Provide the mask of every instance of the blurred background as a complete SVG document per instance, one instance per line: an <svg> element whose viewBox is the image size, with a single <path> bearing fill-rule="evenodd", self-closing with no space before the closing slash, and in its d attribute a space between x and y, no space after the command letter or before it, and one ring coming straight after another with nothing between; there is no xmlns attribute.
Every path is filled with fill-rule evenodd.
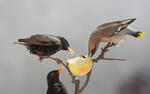
<svg viewBox="0 0 150 94"><path fill-rule="evenodd" d="M54 61L46 59L41 63L38 61L36 56L30 54L23 46L19 45L13 45L13 42L17 41L18 38L22 38L29 37L34 34L51 34L63 36L70 42L71 47L75 52L74 56L72 57L65 51L61 51L54 55L53 56L61 58L65 63L69 59L81 55L79 54L87 55L88 51L87 50L88 40L90 33L96 29L96 27L106 22L117 20L121 20L131 18L138 18L131 26L139 31L146 32L142 39L136 39L132 37L127 38L119 47L112 47L108 54L105 56L110 57L125 58L129 60L124 62L118 61L100 61L94 65L92 76L90 80L89 84L82 94L150 94L145 90L150 90L150 84L148 85L142 84L143 88L147 87L147 89L141 90L140 88L136 89L132 88L136 91L139 90L140 93L132 93L132 90L125 88L133 82L137 83L134 79L141 77L150 77L148 74L150 65L150 36L149 29L150 21L149 23L150 11L150 0L124 0L126 1L118 0L0 0L0 54L0 94L46 94L47 84L46 77L49 71L62 67L61 65L57 65ZM69 94L73 94L74 90L74 86L71 82L71 79L66 70L64 69L61 73L61 80L65 85L69 93ZM149 79L146 79L146 83L150 82ZM85 77L79 77L83 81ZM96 56L100 53L100 48ZM149 76L143 76L144 73ZM106 44L102 44L101 47L105 45ZM135 76L140 75L142 76Z"/></svg>

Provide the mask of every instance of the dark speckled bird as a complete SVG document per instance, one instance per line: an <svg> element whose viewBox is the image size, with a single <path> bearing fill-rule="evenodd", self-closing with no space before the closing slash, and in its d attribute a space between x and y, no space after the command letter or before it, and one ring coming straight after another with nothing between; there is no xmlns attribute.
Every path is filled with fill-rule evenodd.
<svg viewBox="0 0 150 94"><path fill-rule="evenodd" d="M92 32L89 38L88 49L89 50L88 53L89 51L88 55L92 57L96 52L98 48L100 43L105 42L110 42L114 44L115 45L119 45L119 43L123 41L125 37L129 35L133 36L138 39L140 39L144 33L145 32L142 32L135 30L129 26L132 23L137 19L134 18L132 19L128 19L120 21L116 21L110 22L103 24L98 27L97 28L94 32Z"/></svg>
<svg viewBox="0 0 150 94"><path fill-rule="evenodd" d="M51 35L42 35L38 34L36 35L32 35L31 37L22 39L18 39L18 40L19 41L14 43L17 44L25 45L30 52L31 54L39 56L39 60L42 61L44 57L45 58L49 58L55 60L56 60L57 64L59 61L59 59L54 57L49 57L52 55L61 50L68 50L70 52L71 56L73 52L68 42L64 37Z"/></svg>
<svg viewBox="0 0 150 94"><path fill-rule="evenodd" d="M60 70L54 70L48 73L47 78L48 87L47 92L46 94L68 94L66 89L62 82L60 82L59 77L60 72L63 68L58 69Z"/></svg>

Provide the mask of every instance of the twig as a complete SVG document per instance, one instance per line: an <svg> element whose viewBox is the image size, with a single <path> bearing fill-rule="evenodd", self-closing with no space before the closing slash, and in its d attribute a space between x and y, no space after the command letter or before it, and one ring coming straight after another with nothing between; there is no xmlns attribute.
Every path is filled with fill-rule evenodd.
<svg viewBox="0 0 150 94"><path fill-rule="evenodd" d="M106 53L110 50L108 48L112 47L114 44L109 42L104 48L101 48L101 53L97 58L93 59L93 62L96 62L100 60L114 60L125 61L126 59L112 58L106 58L104 57L105 53Z"/></svg>
<svg viewBox="0 0 150 94"><path fill-rule="evenodd" d="M86 76L86 80L80 90L80 93L85 89L88 84L89 81L91 76L92 68L91 70Z"/></svg>
<svg viewBox="0 0 150 94"><path fill-rule="evenodd" d="M104 57L105 53L109 51L108 48L112 47L114 44L109 42L104 48L101 48L101 52L99 56L96 58L91 60L93 60L93 63L98 61L101 60L114 60L125 61L126 59L110 58L106 58ZM87 75L86 80L80 90L80 93L86 88L89 82L91 76L92 70L91 68L91 70ZM93 67L92 66L92 68L93 68Z"/></svg>
<svg viewBox="0 0 150 94"><path fill-rule="evenodd" d="M98 62L100 60L115 60L124 61L128 59L124 59L114 58L97 58L92 60L94 61L92 62Z"/></svg>
<svg viewBox="0 0 150 94"><path fill-rule="evenodd" d="M80 80L75 76L74 76L66 64L64 64L60 59L59 63L60 63L66 68L69 73L69 75L70 75L72 79L72 83L76 84L75 85L75 93L73 94L81 94L81 93L87 86L89 82L91 76L92 70L91 68L91 70L86 76L86 80L81 88L80 87ZM112 47L114 44L109 42L104 48L101 48L101 52L99 56L96 58L91 60L93 60L93 63L98 61L101 60L114 60L125 61L126 59L111 58L106 58L104 57L105 53L109 51L108 48Z"/></svg>
<svg viewBox="0 0 150 94"><path fill-rule="evenodd" d="M75 86L75 94L80 94L79 87L80 89L80 82L78 78L75 78L75 84L74 82Z"/></svg>
<svg viewBox="0 0 150 94"><path fill-rule="evenodd" d="M78 78L72 74L72 73L66 64L61 61L63 60L59 60L59 64L60 63L66 68L69 73L69 75L70 75L72 79L72 83L76 84L75 85L75 94L80 94L79 87L80 89L79 85L80 87L80 82Z"/></svg>

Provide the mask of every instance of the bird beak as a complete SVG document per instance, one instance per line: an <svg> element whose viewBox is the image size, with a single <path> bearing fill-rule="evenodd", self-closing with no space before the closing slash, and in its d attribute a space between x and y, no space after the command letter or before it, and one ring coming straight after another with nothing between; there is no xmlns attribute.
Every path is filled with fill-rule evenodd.
<svg viewBox="0 0 150 94"><path fill-rule="evenodd" d="M61 67L57 72L58 73L60 73L63 69L65 67Z"/></svg>
<svg viewBox="0 0 150 94"><path fill-rule="evenodd" d="M71 55L73 55L74 51L69 47L68 46L68 50Z"/></svg>

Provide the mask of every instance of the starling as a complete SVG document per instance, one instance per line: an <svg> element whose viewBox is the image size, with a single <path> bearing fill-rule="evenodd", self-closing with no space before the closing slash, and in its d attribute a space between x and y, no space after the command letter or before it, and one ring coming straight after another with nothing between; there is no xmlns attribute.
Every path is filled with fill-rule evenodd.
<svg viewBox="0 0 150 94"><path fill-rule="evenodd" d="M97 29L93 32L91 34L89 38L88 48L89 52L88 50L88 55L92 57L96 52L100 43L103 42L110 42L115 45L119 45L119 43L123 41L126 36L131 35L137 38L138 39L140 39L144 33L144 32L137 31L130 27L129 25L137 19L134 18L132 19L128 19L120 21L115 21L106 23L101 25L102 26L97 27Z"/></svg>
<svg viewBox="0 0 150 94"><path fill-rule="evenodd" d="M30 52L31 54L36 55L38 56L40 61L44 60L42 59L45 58L49 58L55 60L58 64L60 60L60 59L53 57L49 57L54 54L60 50L68 50L70 52L71 56L73 52L68 42L64 37L51 35L45 35L37 34L35 35L30 36L32 37L22 39L18 39L18 42L15 42L15 44L20 44L26 46L26 47Z"/></svg>
<svg viewBox="0 0 150 94"><path fill-rule="evenodd" d="M60 68L59 70L54 70L48 73L47 77L47 81L48 85L47 94L68 94L68 93L65 87L61 81L60 83L59 76L60 71L64 68Z"/></svg>

